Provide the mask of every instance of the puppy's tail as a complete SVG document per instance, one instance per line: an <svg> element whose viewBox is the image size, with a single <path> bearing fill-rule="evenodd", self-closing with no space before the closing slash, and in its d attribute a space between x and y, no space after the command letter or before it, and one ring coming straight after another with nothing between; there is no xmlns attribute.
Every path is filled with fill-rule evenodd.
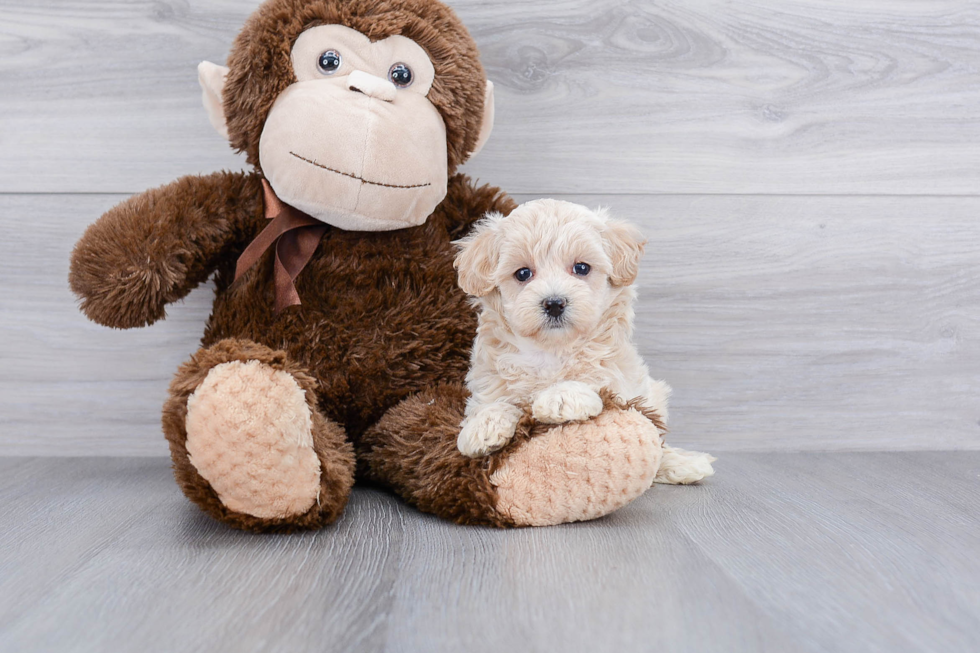
<svg viewBox="0 0 980 653"><path fill-rule="evenodd" d="M690 484L698 482L714 474L711 463L717 459L709 454L677 448L664 444L662 457L659 469L654 479L654 483L671 484Z"/></svg>

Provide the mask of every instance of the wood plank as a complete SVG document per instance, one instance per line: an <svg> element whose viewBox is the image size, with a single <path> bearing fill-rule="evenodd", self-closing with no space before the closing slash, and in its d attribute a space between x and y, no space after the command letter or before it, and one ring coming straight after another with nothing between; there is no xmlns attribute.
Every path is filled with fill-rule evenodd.
<svg viewBox="0 0 980 653"><path fill-rule="evenodd" d="M171 378L179 365L197 349L212 297L208 287L199 288L184 302L169 310L169 318L148 329L117 331L89 322L81 313L67 283L71 249L90 221L124 198L117 196L0 196L0 214L11 217L0 222L0 283L9 290L0 296L0 338L4 373L0 379L0 392L4 397L0 411L0 449L6 453L64 455L168 455L160 429L160 411Z"/></svg>
<svg viewBox="0 0 980 653"><path fill-rule="evenodd" d="M142 650L269 650L295 639L308 645L327 641L341 651L361 650L378 636L366 622L362 628L348 629L363 614L375 614L382 606L392 578L390 549L398 544L399 516L393 499L376 493L357 494L348 514L365 516L359 520L344 518L327 531L292 536L263 538L232 531L203 515L181 495L162 459L24 459L31 469L44 468L27 482L4 490L4 536L14 547L5 542L0 557L0 584L3 588L0 615L0 650L18 650L129 650L138 641ZM62 614L46 613L39 605L59 605L74 614L69 625ZM21 640L25 626L40 638L32 643ZM364 538L351 527L382 535Z"/></svg>
<svg viewBox="0 0 980 653"><path fill-rule="evenodd" d="M0 583L5 589L0 594L0 639L13 622L29 613L30 606L71 577L77 570L102 553L107 546L117 542L148 516L160 516L160 507L177 505L184 499L159 459L136 459L116 466L102 459L55 459L5 458L0 477L0 498L4 507L4 527L0 533Z"/></svg>
<svg viewBox="0 0 980 653"><path fill-rule="evenodd" d="M638 342L654 369L676 386L673 429L678 437L716 448L925 448L976 445L978 377L977 245L976 200L802 200L794 198L628 198L607 198L620 215L642 222L653 240L641 280L645 288L638 309ZM88 204L94 216L117 198L19 198L0 199L8 214L35 215L35 226L27 244L6 233L4 241L15 247L0 265L10 290L4 300L4 341L10 344L4 399L4 444L20 453L61 453L163 452L156 421L167 383L177 364L194 350L210 301L208 289L199 289L185 305L173 308L171 319L144 331L114 332L88 323L75 311L65 284L68 250L79 232L53 227L67 208Z"/></svg>
<svg viewBox="0 0 980 653"><path fill-rule="evenodd" d="M980 448L980 301L980 198L843 198L650 196L568 197L573 200L610 206L614 214L638 222L651 240L641 273L635 337L653 372L674 385L671 426L674 443L713 450L902 450ZM115 196L0 196L0 214L24 218L0 223L0 341L5 374L0 379L0 453L24 455L166 455L158 413L175 368L196 350L212 298L206 286L195 291L185 303L171 307L168 319L145 330L114 331L87 322L77 310L66 282L70 250L87 223L122 198Z"/></svg>
<svg viewBox="0 0 980 653"><path fill-rule="evenodd" d="M548 528L501 531L452 525L418 513L383 492L359 488L339 523L319 532L285 536L259 536L231 531L206 518L179 495L164 461L143 459L18 460L16 480L1 479L0 597L18 597L0 615L0 649L29 652L57 650L234 651L282 650L461 651L539 650L594 651L968 651L980 645L980 588L979 453L939 453L729 454L719 461L719 473L700 487L657 487L617 513L599 521Z"/></svg>
<svg viewBox="0 0 980 653"><path fill-rule="evenodd" d="M705 0L694 2L623 3L616 0L561 0L533 3L510 0L457 0L452 3L477 39L488 74L497 83L498 119L494 137L468 171L516 193L815 193L976 194L980 175L980 86L975 82L980 60L980 8L967 0L864 0L846 3L788 0L775 11L770 3ZM257 1L157 2L121 0L40 0L0 5L0 116L0 192L137 192L182 175L242 165L210 127L200 103L195 66L202 59L222 62L235 35Z"/></svg>

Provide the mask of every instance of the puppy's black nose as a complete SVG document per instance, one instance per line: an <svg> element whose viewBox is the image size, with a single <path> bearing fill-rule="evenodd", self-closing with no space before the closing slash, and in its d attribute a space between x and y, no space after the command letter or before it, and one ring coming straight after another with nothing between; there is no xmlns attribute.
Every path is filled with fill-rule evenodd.
<svg viewBox="0 0 980 653"><path fill-rule="evenodd" d="M557 318L562 315L566 306L566 302L563 298L551 297L544 300L543 307L546 314L552 318Z"/></svg>

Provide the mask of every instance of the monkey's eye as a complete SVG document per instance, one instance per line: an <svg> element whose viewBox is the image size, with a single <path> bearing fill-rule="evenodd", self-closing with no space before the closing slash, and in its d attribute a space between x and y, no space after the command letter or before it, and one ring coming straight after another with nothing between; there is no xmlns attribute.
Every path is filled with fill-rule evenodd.
<svg viewBox="0 0 980 653"><path fill-rule="evenodd" d="M395 63L390 69L388 75L390 81L396 86L401 88L405 88L411 85L414 79L412 71L405 63Z"/></svg>
<svg viewBox="0 0 980 653"><path fill-rule="evenodd" d="M591 270L591 266L588 264L583 262L579 262L574 264L572 269L574 274L580 276L587 276Z"/></svg>
<svg viewBox="0 0 980 653"><path fill-rule="evenodd" d="M334 50L329 50L322 53L318 58L317 65L320 71L321 72L326 75L332 75L341 67L342 59L340 53Z"/></svg>
<svg viewBox="0 0 980 653"><path fill-rule="evenodd" d="M523 283L530 279L533 275L532 271L528 268L525 267L518 270L514 273L514 277L518 282Z"/></svg>

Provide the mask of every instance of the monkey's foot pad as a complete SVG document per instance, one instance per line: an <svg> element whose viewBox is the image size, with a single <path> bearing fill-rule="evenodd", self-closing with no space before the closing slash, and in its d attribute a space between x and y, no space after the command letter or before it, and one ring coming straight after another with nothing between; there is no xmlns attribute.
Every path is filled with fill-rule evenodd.
<svg viewBox="0 0 980 653"><path fill-rule="evenodd" d="M595 519L621 508L650 488L661 460L661 437L656 426L638 410L609 407L593 420L552 427L525 442L510 454L490 476L490 483L497 488L497 509L518 525L540 526Z"/></svg>
<svg viewBox="0 0 980 653"><path fill-rule="evenodd" d="M303 390L288 373L253 360L228 362L215 366L187 402L187 450L191 462L212 486L227 507L238 512L262 518L282 518L307 512L316 500L320 484L320 463L313 448L312 419Z"/></svg>
<svg viewBox="0 0 980 653"><path fill-rule="evenodd" d="M404 400L364 435L362 461L375 481L388 485L419 509L459 523L506 526L539 526L594 519L623 507L650 487L658 469L662 451L661 430L663 426L656 414L602 392L604 412L590 420L556 426L537 424L526 410L512 441L496 453L480 458L464 458L455 445L467 396L463 386L449 385L434 388Z"/></svg>

